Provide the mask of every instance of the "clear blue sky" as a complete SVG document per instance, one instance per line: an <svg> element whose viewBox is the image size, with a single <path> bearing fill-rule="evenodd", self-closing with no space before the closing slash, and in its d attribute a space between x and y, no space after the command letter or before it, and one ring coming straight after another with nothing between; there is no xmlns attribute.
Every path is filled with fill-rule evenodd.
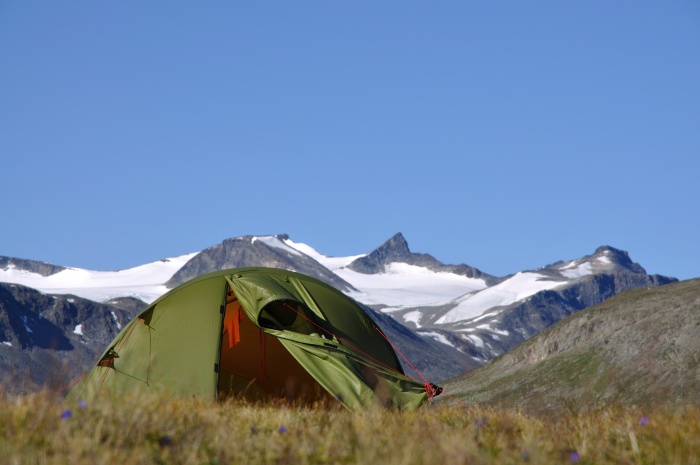
<svg viewBox="0 0 700 465"><path fill-rule="evenodd" d="M498 276L592 253L601 244L624 249L650 272L686 278L700 277L700 1L680 1L272 1L0 0L0 254L98 270L121 269L202 249L236 236L286 233L330 256L369 252L400 230L414 252L429 253L445 263L466 263Z"/></svg>

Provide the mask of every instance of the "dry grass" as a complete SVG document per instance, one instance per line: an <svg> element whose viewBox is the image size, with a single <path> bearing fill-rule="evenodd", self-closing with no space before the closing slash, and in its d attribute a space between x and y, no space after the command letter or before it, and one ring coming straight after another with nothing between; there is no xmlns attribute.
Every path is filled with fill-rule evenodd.
<svg viewBox="0 0 700 465"><path fill-rule="evenodd" d="M87 405L69 405L44 393L19 396L0 396L0 464L263 464L487 464L532 463L536 464L589 463L640 464L700 464L700 412L698 408L660 407L647 411L627 407L587 412L559 411L550 418L530 416L518 411L483 408L465 409L455 404L432 406L411 413L379 409L351 412L334 405L307 407L279 404L251 404L235 401L217 404L196 400L165 400L152 397L133 398Z"/></svg>

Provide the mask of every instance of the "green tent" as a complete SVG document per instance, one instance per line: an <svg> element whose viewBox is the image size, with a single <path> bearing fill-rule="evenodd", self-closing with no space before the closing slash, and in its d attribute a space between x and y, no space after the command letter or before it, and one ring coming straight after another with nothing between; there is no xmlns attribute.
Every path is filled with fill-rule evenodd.
<svg viewBox="0 0 700 465"><path fill-rule="evenodd" d="M84 379L70 393L71 397L85 399L143 391L159 394L217 399L233 396L256 400L278 398L310 402L333 398L349 408L374 405L414 408L425 402L432 388L406 376L391 345L374 322L357 303L334 288L316 279L290 271L265 268L242 268L219 271L198 277L173 289L154 302L122 329Z"/></svg>

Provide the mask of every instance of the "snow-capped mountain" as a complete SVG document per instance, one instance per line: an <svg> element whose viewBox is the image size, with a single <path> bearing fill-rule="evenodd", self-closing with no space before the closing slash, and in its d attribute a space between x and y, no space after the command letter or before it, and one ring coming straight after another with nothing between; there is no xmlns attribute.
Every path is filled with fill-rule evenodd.
<svg viewBox="0 0 700 465"><path fill-rule="evenodd" d="M220 269L251 266L265 266L293 270L318 278L334 286L367 307L383 328L394 335L399 348L419 359L418 368L430 371L434 379L443 379L487 361L572 313L602 301L627 288L665 284L676 279L659 276L649 276L641 266L632 262L626 252L609 247L601 247L589 256L499 278L467 265L446 265L427 254L411 252L403 236L398 233L372 252L344 257L328 257L305 244L292 241L287 235L267 236L246 236L229 239L202 251L162 260L121 271L96 271L65 267L28 260L0 257L0 282L24 286L52 295L69 295L107 305L130 306L134 313L172 288L202 274ZM23 331L22 326L13 329L0 330L0 361L12 331ZM82 343L90 335L71 333L70 337ZM75 320L70 320L65 332L75 332ZM0 298L0 312L8 306Z"/></svg>
<svg viewBox="0 0 700 465"><path fill-rule="evenodd" d="M394 309L418 305L439 305L472 290L485 288L493 278L473 268L464 266L460 267L442 265L438 261L426 254L411 254L402 235L398 234L370 254L342 257L328 257L319 253L307 245L295 243L288 238L282 239L286 245L311 257L353 287L345 292L356 300L386 312ZM417 265L413 255L418 255L424 264ZM372 263L371 272L364 271L368 262ZM383 256L382 260L375 259L376 255Z"/></svg>
<svg viewBox="0 0 700 465"><path fill-rule="evenodd" d="M632 262L627 253L608 246L598 248L592 255L566 262L559 262L531 271L523 271L507 277L494 285L466 293L443 305L429 307L415 306L394 311L391 315L417 330L419 334L431 336L444 343L453 345L476 358L486 361L506 351L574 312L602 302L617 293L631 288L655 286L676 281L676 279L657 275L648 275L640 265Z"/></svg>
<svg viewBox="0 0 700 465"><path fill-rule="evenodd" d="M157 261L125 270L115 271L95 271L76 268L54 267L56 271L52 273L43 273L36 271L52 266L41 262L0 257L0 282L19 284L36 289L48 294L71 294L102 303L115 298L132 297L149 303L168 291L165 283L190 260L199 254L192 253L186 255Z"/></svg>
<svg viewBox="0 0 700 465"><path fill-rule="evenodd" d="M217 270L250 266L259 266L292 270L320 279L345 292L353 290L352 285L342 279L310 256L294 248L293 243L285 234L277 236L246 236L228 239L217 245L208 248L196 254L169 279L165 284L168 288L172 288L202 274Z"/></svg>

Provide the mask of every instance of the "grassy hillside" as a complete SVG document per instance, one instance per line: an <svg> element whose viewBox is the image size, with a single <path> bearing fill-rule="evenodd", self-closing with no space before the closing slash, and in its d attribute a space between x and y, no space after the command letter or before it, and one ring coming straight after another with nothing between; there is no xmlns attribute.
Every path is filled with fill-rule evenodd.
<svg viewBox="0 0 700 465"><path fill-rule="evenodd" d="M352 413L334 405L309 408L277 404L254 405L237 402L217 404L191 400L166 400L154 398L131 398L91 405L70 405L44 394L0 397L0 464L218 464L502 464L531 462L539 464L598 463L634 464L641 463L698 463L700 459L700 408L669 407L641 410L637 408L614 408L578 414L564 412L554 418L530 416L518 411L487 408L464 408L455 404L434 405L414 412L399 412L377 408Z"/></svg>
<svg viewBox="0 0 700 465"><path fill-rule="evenodd" d="M700 278L658 287L638 289L623 292L600 304L572 315L486 365L443 383L448 391L469 403L524 409L531 412L542 412L567 407L577 410L615 404L628 405L680 404L697 403L700 390Z"/></svg>

